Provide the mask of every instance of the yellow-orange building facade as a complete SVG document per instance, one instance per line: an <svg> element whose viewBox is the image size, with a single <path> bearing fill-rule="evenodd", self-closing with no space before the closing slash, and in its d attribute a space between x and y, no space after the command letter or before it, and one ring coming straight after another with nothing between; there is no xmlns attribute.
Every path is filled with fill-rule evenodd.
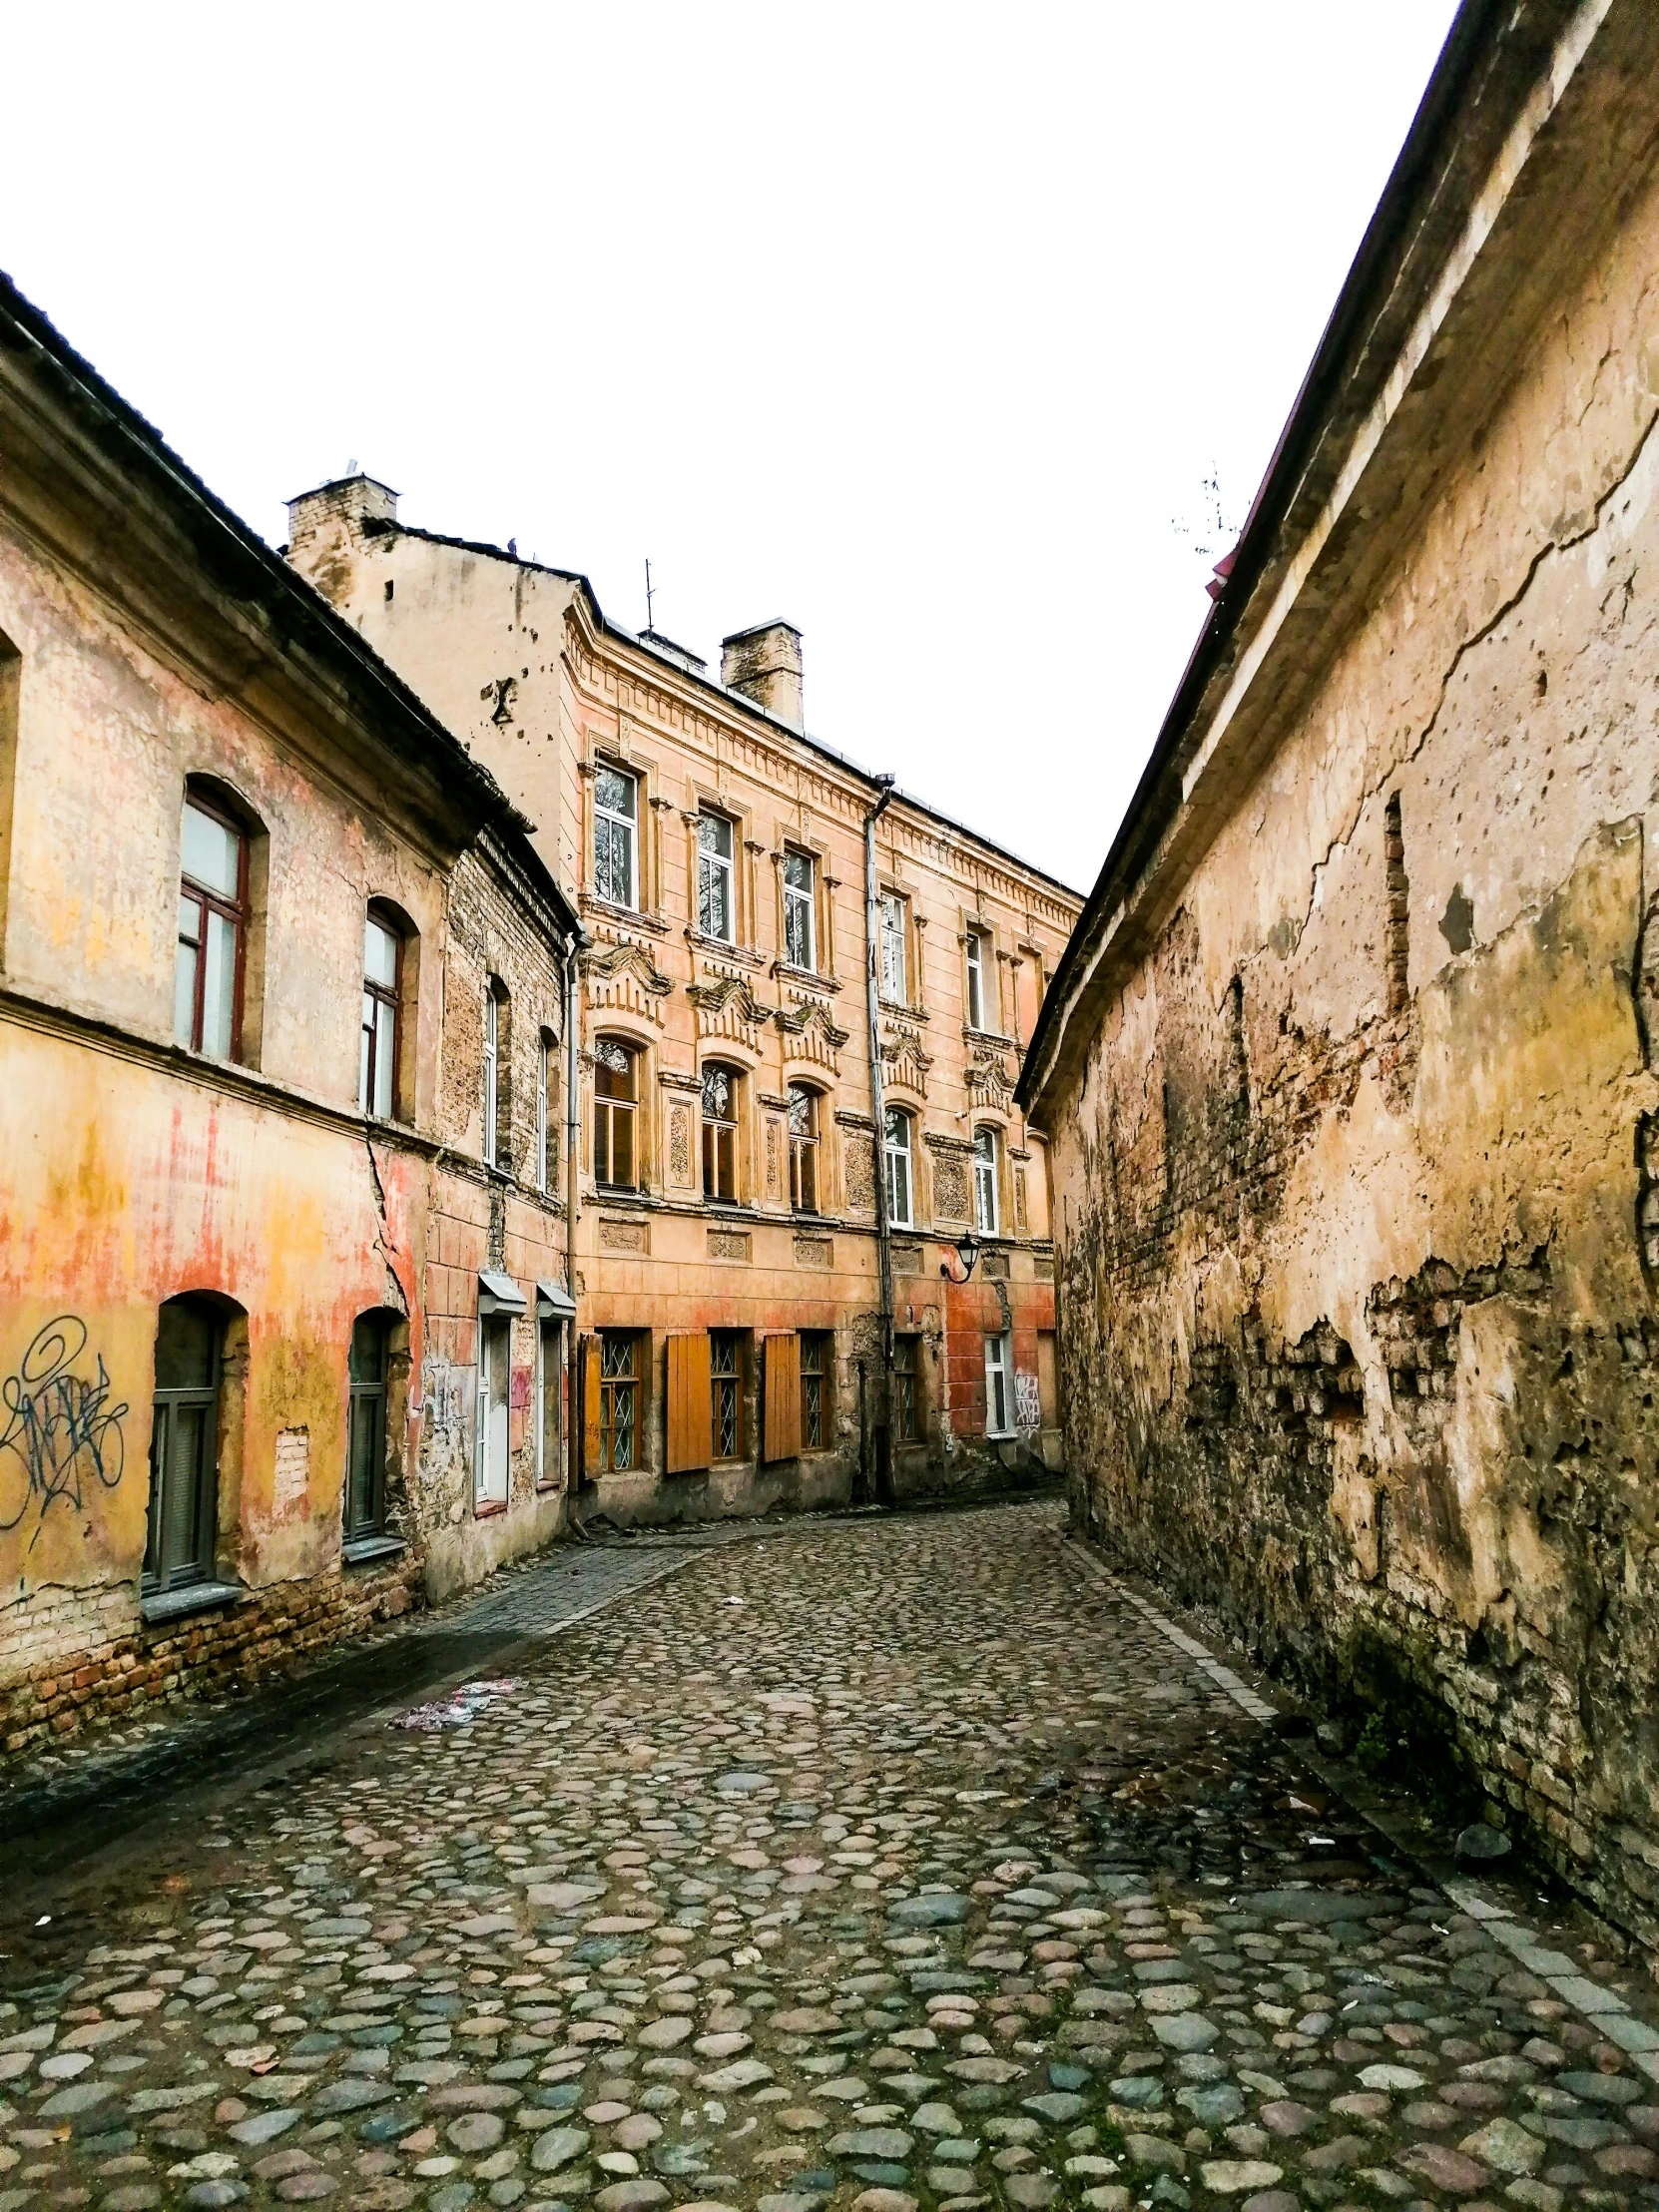
<svg viewBox="0 0 1659 2212"><path fill-rule="evenodd" d="M462 1584L557 1535L566 1516L564 1220L561 1200L538 1170L540 1071L561 1049L576 918L501 789L326 604L229 513L30 305L0 278L0 1743L13 1752L141 1703L244 1675Z"/></svg>
<svg viewBox="0 0 1659 2212"><path fill-rule="evenodd" d="M907 795L891 794L876 820L874 930L866 926L864 821L884 799L880 782L805 733L800 635L780 622L726 640L719 680L673 641L612 626L583 577L399 524L388 488L355 475L292 502L288 556L511 794L582 920L575 1292L585 1347L577 1386L590 1505L619 1522L841 1500L892 1485L901 1494L1034 1475L1055 1453L1053 1273L1046 1155L1011 1099L1026 1036L1080 904L1068 888ZM880 1295L877 1173L891 1202L891 1379ZM876 1142L866 977L874 960L883 1142ZM571 1105L562 1066L548 1065L547 1120L563 1125ZM979 1248L965 1284L959 1246L972 1234Z"/></svg>

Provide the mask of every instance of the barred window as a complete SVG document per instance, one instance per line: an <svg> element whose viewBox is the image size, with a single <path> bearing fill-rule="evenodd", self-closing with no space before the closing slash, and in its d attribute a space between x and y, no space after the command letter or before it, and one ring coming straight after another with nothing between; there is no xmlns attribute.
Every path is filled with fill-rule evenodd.
<svg viewBox="0 0 1659 2212"><path fill-rule="evenodd" d="M900 1441L914 1441L920 1438L918 1386L918 1339L912 1335L898 1335L893 1338L892 1389L893 1393L892 1417L895 1436Z"/></svg>
<svg viewBox="0 0 1659 2212"><path fill-rule="evenodd" d="M600 1334L600 1469L625 1472L638 1464L640 1424L640 1339L636 1332L605 1331Z"/></svg>
<svg viewBox="0 0 1659 2212"><path fill-rule="evenodd" d="M827 1447L830 1430L829 1397L833 1339L830 1332L802 1332L800 1352L801 1415L803 1449L820 1450Z"/></svg>
<svg viewBox="0 0 1659 2212"><path fill-rule="evenodd" d="M742 1445L741 1400L742 1367L740 1333L728 1331L711 1332L711 1372L714 1456L718 1459L739 1457Z"/></svg>

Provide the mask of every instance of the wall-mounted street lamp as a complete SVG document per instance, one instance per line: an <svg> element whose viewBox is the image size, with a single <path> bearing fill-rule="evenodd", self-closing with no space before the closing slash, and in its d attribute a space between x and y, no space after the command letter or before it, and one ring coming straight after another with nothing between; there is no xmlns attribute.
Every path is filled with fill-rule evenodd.
<svg viewBox="0 0 1659 2212"><path fill-rule="evenodd" d="M946 1281L959 1285L965 1284L970 1278L980 1252L980 1246L974 1233L970 1230L956 1243L955 1253L961 1267L960 1275L953 1274L948 1260L940 1263L940 1274Z"/></svg>

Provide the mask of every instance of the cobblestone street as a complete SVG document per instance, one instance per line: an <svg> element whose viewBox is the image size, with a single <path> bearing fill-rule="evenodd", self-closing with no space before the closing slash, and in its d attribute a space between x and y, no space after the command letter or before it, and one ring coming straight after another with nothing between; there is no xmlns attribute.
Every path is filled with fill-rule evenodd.
<svg viewBox="0 0 1659 2212"><path fill-rule="evenodd" d="M815 2208L1238 2204L1250 2211L1455 2202L1540 2212L1659 2204L1659 2038L1638 2015L1646 1980L1554 1928L1551 1951L1471 1891L1453 1902L1330 1793L1238 1680L1066 1546L1061 1509L1051 1502L881 1521L800 1522L704 1552L489 1671L399 1713L342 1722L281 1775L219 1790L18 1912L14 1864L0 2024L0 2212L50 2204L114 2212L320 2200L389 2212L523 2206ZM1549 1919L1531 1891L1498 1902Z"/></svg>

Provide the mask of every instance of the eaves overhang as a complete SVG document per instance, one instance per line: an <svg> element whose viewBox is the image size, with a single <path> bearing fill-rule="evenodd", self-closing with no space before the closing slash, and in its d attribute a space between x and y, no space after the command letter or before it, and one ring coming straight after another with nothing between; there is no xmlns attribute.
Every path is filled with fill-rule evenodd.
<svg viewBox="0 0 1659 2212"><path fill-rule="evenodd" d="M1014 1095L1039 1128L1061 1111L1110 995L1149 948L1227 813L1272 754L1422 512L1458 439L1488 415L1556 285L1612 221L1641 161L1653 160L1653 105L1641 92L1659 66L1659 12L1635 0L1464 0L1327 326L1134 795L1041 1006ZM1643 128L1609 132L1608 105L1620 100Z"/></svg>

